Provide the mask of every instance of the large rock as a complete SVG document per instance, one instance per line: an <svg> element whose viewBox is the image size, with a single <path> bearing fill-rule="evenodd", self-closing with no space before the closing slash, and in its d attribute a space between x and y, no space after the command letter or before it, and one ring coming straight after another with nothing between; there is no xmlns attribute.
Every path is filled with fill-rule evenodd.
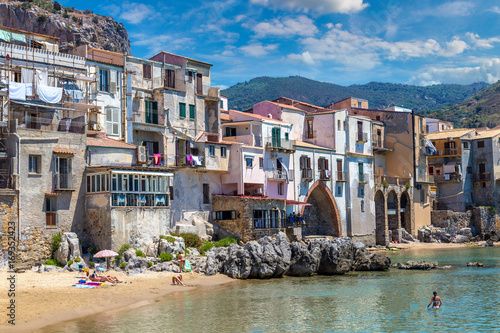
<svg viewBox="0 0 500 333"><path fill-rule="evenodd" d="M432 235L431 230L430 230L426 228L422 228L418 230L418 240L421 242L429 243L433 242L433 238Z"/></svg>
<svg viewBox="0 0 500 333"><path fill-rule="evenodd" d="M351 239L343 237L342 238L338 238L329 243L323 250L318 270L318 274L329 275L342 275L353 269L354 247Z"/></svg>
<svg viewBox="0 0 500 333"><path fill-rule="evenodd" d="M179 237L169 236L175 238L175 241L172 243L168 241L165 239L161 239L159 245L159 253L170 253L170 254L174 253L178 253L180 251L184 251L185 249L185 243L183 237Z"/></svg>
<svg viewBox="0 0 500 333"><path fill-rule="evenodd" d="M139 257L134 257L136 258L131 258L128 262L125 268L126 273L130 275L146 272L149 267L148 259Z"/></svg>
<svg viewBox="0 0 500 333"><path fill-rule="evenodd" d="M228 248L228 255L227 260L224 264L223 269L223 273L228 276L233 278L244 279L248 278L250 274L252 267L252 259L249 252L240 246L236 244L231 244Z"/></svg>
<svg viewBox="0 0 500 333"><path fill-rule="evenodd" d="M319 264L320 256L313 254L305 244L297 242L290 243L291 256L290 267L286 274L292 276L310 276L317 271Z"/></svg>
<svg viewBox="0 0 500 333"><path fill-rule="evenodd" d="M399 269L414 270L426 270L436 268L438 267L438 262L434 262L416 261L408 261L405 263L398 263L393 266Z"/></svg>
<svg viewBox="0 0 500 333"><path fill-rule="evenodd" d="M69 247L70 251L69 254L69 259L67 260L73 260L78 257L80 257L81 259L82 253L80 242L76 233L70 232L66 232L68 233L64 233L61 239L61 243L64 240L68 242Z"/></svg>
<svg viewBox="0 0 500 333"><path fill-rule="evenodd" d="M461 228L457 233L457 235L461 235L465 236L469 239L474 238L473 233L471 228Z"/></svg>
<svg viewBox="0 0 500 333"><path fill-rule="evenodd" d="M131 248L122 253L122 255L123 259L127 262L133 259L137 258L136 251L135 249Z"/></svg>
<svg viewBox="0 0 500 333"><path fill-rule="evenodd" d="M61 239L61 243L60 243L58 248L55 252L54 255L54 259L59 263L63 265L66 265L67 263L70 251L69 245L67 241L62 241Z"/></svg>
<svg viewBox="0 0 500 333"><path fill-rule="evenodd" d="M359 257L356 261L354 266L356 271L380 271L389 269L391 264L391 259L386 256L382 255L378 253L372 253L374 254L369 254Z"/></svg>
<svg viewBox="0 0 500 333"><path fill-rule="evenodd" d="M462 235L456 235L452 242L455 243L468 243L469 241L469 237Z"/></svg>

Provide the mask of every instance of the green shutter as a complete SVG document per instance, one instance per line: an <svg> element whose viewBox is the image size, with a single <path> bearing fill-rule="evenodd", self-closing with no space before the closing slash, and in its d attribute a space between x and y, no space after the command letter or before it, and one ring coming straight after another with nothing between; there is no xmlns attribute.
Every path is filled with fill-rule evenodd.
<svg viewBox="0 0 500 333"><path fill-rule="evenodd" d="M277 143L276 147L281 147L281 130L280 128L276 128L276 137Z"/></svg>
<svg viewBox="0 0 500 333"><path fill-rule="evenodd" d="M189 118L191 119L195 119L195 106L193 105L189 105Z"/></svg>
<svg viewBox="0 0 500 333"><path fill-rule="evenodd" d="M158 103L157 101L153 101L152 104L152 123L154 124L158 124Z"/></svg>
<svg viewBox="0 0 500 333"><path fill-rule="evenodd" d="M179 115L181 118L185 118L186 116L186 104L184 103L179 103Z"/></svg>
<svg viewBox="0 0 500 333"><path fill-rule="evenodd" d="M276 128L272 128L272 146L275 147L276 147Z"/></svg>
<svg viewBox="0 0 500 333"><path fill-rule="evenodd" d="M145 119L146 123L151 123L150 105L150 103L149 101L145 101Z"/></svg>
<svg viewBox="0 0 500 333"><path fill-rule="evenodd" d="M359 173L359 181L362 182L364 181L363 167L363 163L359 163L358 165Z"/></svg>

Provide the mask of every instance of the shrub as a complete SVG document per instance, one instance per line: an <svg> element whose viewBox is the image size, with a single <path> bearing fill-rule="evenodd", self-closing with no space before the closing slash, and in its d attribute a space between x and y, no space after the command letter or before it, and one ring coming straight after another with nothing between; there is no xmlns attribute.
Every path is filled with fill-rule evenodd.
<svg viewBox="0 0 500 333"><path fill-rule="evenodd" d="M23 9L26 9L24 10L31 8L31 3L27 2L23 2L20 7Z"/></svg>
<svg viewBox="0 0 500 333"><path fill-rule="evenodd" d="M389 185L386 179L384 178L382 183L384 188L387 188Z"/></svg>
<svg viewBox="0 0 500 333"><path fill-rule="evenodd" d="M125 263L121 263L119 267L122 269L124 269L125 268L127 264Z"/></svg>
<svg viewBox="0 0 500 333"><path fill-rule="evenodd" d="M200 254L204 254L207 250L208 251L214 247L214 244L211 242L207 242L203 243L203 244L200 249Z"/></svg>
<svg viewBox="0 0 500 333"><path fill-rule="evenodd" d="M86 9L85 11L84 9L84 14L87 14L88 15L92 13L93 12L88 9Z"/></svg>
<svg viewBox="0 0 500 333"><path fill-rule="evenodd" d="M70 16L66 10L62 15L64 19L65 17L66 19L70 17Z"/></svg>
<svg viewBox="0 0 500 333"><path fill-rule="evenodd" d="M72 20L75 22L79 21L77 20L79 19L75 16L72 16Z"/></svg>
<svg viewBox="0 0 500 333"><path fill-rule="evenodd" d="M120 256L124 253L122 252L128 251L126 250L130 249L130 244L123 244L118 252Z"/></svg>
<svg viewBox="0 0 500 333"><path fill-rule="evenodd" d="M185 254L190 254L190 252L187 248L185 251Z"/></svg>
<svg viewBox="0 0 500 333"><path fill-rule="evenodd" d="M90 261L89 263L91 268L94 268L95 264L93 261Z"/></svg>
<svg viewBox="0 0 500 333"><path fill-rule="evenodd" d="M52 246L51 244L52 253L55 253L59 247L59 246L61 242L62 234L60 233L58 233L52 236Z"/></svg>
<svg viewBox="0 0 500 333"><path fill-rule="evenodd" d="M54 2L53 4L53 8L55 12L59 12L62 8L62 7L58 2Z"/></svg>
<svg viewBox="0 0 500 333"><path fill-rule="evenodd" d="M150 261L147 262L150 268L151 267L153 266L153 263Z"/></svg>
<svg viewBox="0 0 500 333"><path fill-rule="evenodd" d="M46 19L48 18L46 14L39 14L37 20L40 23L42 23L48 20Z"/></svg>
<svg viewBox="0 0 500 333"><path fill-rule="evenodd" d="M98 24L99 22L98 18L96 17L98 16L94 16L92 20L93 23Z"/></svg>
<svg viewBox="0 0 500 333"><path fill-rule="evenodd" d="M69 260L67 263L68 266L72 265L74 261L73 260Z"/></svg>
<svg viewBox="0 0 500 333"><path fill-rule="evenodd" d="M495 207L493 206L488 206L488 211L491 213L495 213L496 211Z"/></svg>
<svg viewBox="0 0 500 333"><path fill-rule="evenodd" d="M169 253L168 253L165 252L160 254L159 259L162 261L160 262L164 262L173 260L173 255Z"/></svg>
<svg viewBox="0 0 500 333"><path fill-rule="evenodd" d="M49 265L62 267L63 266L54 259L50 259L46 261L45 264L45 265Z"/></svg>
<svg viewBox="0 0 500 333"><path fill-rule="evenodd" d="M142 257L144 258L147 256L140 250L136 250L136 252L135 252L138 257Z"/></svg>
<svg viewBox="0 0 500 333"><path fill-rule="evenodd" d="M228 247L230 244L237 243L237 238L231 237L226 237L228 238L224 238L214 243L214 246L217 247Z"/></svg>
<svg viewBox="0 0 500 333"><path fill-rule="evenodd" d="M122 257L123 256L119 255L115 257L114 256L114 260L115 264L119 264L120 261Z"/></svg>
<svg viewBox="0 0 500 333"><path fill-rule="evenodd" d="M202 240L201 239L197 234L191 233L182 233L180 234L175 234L175 236L181 237L184 239L185 245L186 248L191 247L195 248L199 248L202 244Z"/></svg>
<svg viewBox="0 0 500 333"><path fill-rule="evenodd" d="M410 184L408 182L405 184L407 191L410 187Z"/></svg>

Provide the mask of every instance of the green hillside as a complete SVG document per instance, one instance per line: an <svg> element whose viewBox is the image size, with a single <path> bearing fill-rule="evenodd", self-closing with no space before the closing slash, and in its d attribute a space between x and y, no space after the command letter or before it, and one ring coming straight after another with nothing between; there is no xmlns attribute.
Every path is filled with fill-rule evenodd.
<svg viewBox="0 0 500 333"><path fill-rule="evenodd" d="M485 83L476 83L469 85L443 84L423 87L410 85L372 82L360 85L343 86L325 82L321 82L297 76L279 78L261 77L255 78L247 82L239 83L220 92L229 97L229 107L238 110L245 110L264 100L272 100L283 96L320 106L325 106L348 97L354 97L368 99L370 108L384 108L396 105L414 109L420 113L441 108L448 104L456 104L470 97L482 89L489 86Z"/></svg>
<svg viewBox="0 0 500 333"><path fill-rule="evenodd" d="M500 124L500 80L475 94L471 97L456 105L448 105L437 111L429 113L429 116L453 122L456 127L462 127L471 128L487 126L491 128L499 124Z"/></svg>

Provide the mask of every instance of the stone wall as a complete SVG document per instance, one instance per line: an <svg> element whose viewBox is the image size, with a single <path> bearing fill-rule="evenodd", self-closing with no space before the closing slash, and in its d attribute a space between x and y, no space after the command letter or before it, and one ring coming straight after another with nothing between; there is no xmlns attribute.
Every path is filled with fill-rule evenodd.
<svg viewBox="0 0 500 333"><path fill-rule="evenodd" d="M495 211L490 209L486 207L477 207L472 210L472 215L471 226L474 227L475 231L478 235L482 235L483 237L487 234L490 234L500 229L500 220L497 215Z"/></svg>
<svg viewBox="0 0 500 333"><path fill-rule="evenodd" d="M432 212L432 225L436 227L445 228L453 228L457 230L464 228L471 228L474 235L479 235L483 237L488 234L496 233L500 228L500 221L497 212L487 207L476 207L468 212L456 212L449 210L436 210Z"/></svg>
<svg viewBox="0 0 500 333"><path fill-rule="evenodd" d="M453 226L459 229L465 228L469 227L471 223L472 213L471 211L463 212L455 212L451 210L435 210L431 212L431 222L433 226L443 228L447 228Z"/></svg>

